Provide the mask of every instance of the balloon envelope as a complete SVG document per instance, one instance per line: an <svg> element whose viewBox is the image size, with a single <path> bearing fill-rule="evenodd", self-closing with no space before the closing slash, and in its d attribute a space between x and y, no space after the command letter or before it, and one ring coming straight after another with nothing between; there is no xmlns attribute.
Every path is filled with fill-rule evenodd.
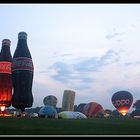
<svg viewBox="0 0 140 140"><path fill-rule="evenodd" d="M58 114L59 119L60 118L67 119L86 119L87 118L84 114L80 112L67 111L63 111L59 113Z"/></svg>
<svg viewBox="0 0 140 140"><path fill-rule="evenodd" d="M40 115L38 116L44 117L48 117L55 118L57 116L57 112L55 108L52 106L47 105L45 106L44 106L40 109L38 113Z"/></svg>
<svg viewBox="0 0 140 140"><path fill-rule="evenodd" d="M131 106L133 101L133 97L131 93L127 91L119 91L115 93L114 93L111 100L112 100L112 103L117 110L124 116L126 115L128 111Z"/></svg>
<svg viewBox="0 0 140 140"><path fill-rule="evenodd" d="M91 102L89 103L84 106L83 113L88 117L98 117L96 116L100 113L103 113L104 111L103 107L98 103L94 102Z"/></svg>
<svg viewBox="0 0 140 140"><path fill-rule="evenodd" d="M77 107L77 111L80 112L84 113L83 112L84 107L86 104L86 103L80 103Z"/></svg>
<svg viewBox="0 0 140 140"><path fill-rule="evenodd" d="M47 96L43 99L44 106L45 105L50 105L56 107L57 102L57 98L55 96L51 95Z"/></svg>

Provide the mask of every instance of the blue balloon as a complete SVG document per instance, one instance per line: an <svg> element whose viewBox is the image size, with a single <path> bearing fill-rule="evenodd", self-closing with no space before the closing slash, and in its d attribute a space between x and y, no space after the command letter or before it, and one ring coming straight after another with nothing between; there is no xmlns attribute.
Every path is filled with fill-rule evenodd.
<svg viewBox="0 0 140 140"><path fill-rule="evenodd" d="M53 106L47 105L45 106L44 106L40 109L38 114L40 115L38 116L44 117L55 118L57 116L57 112L55 108Z"/></svg>

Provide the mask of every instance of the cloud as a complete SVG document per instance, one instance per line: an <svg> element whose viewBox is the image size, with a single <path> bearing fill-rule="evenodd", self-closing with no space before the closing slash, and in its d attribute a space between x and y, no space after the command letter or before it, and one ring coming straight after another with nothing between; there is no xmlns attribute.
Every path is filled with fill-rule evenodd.
<svg viewBox="0 0 140 140"><path fill-rule="evenodd" d="M108 50L104 55L98 58L97 57L87 58L79 62L80 61L73 61L73 64L69 64L65 62L57 62L52 65L48 68L50 72L51 71L55 71L53 75L53 73L50 75L53 79L58 81L66 85L71 86L71 88L84 89L85 87L85 89L90 87L92 82L93 82L96 80L92 75L92 74L101 70L101 68L105 66L116 62L119 61L119 57L118 53L112 50Z"/></svg>
<svg viewBox="0 0 140 140"><path fill-rule="evenodd" d="M56 71L55 75L52 75L52 77L56 80L61 81L63 83L67 83L69 81L70 77L73 78L73 76L71 76L72 70L72 69L71 65L67 64L63 62L57 62L55 63L51 66L49 68L50 72L51 70L55 70Z"/></svg>
<svg viewBox="0 0 140 140"><path fill-rule="evenodd" d="M103 64L106 64L104 65L109 64L113 62L119 61L119 55L116 51L112 50L108 50L105 55L104 55L100 58L99 62L103 62Z"/></svg>
<svg viewBox="0 0 140 140"><path fill-rule="evenodd" d="M109 34L105 36L105 38L110 40L111 39L118 37L120 37L120 36L125 34L125 32L119 32L121 33L116 32L115 33ZM121 41L122 41L122 40L121 39Z"/></svg>
<svg viewBox="0 0 140 140"><path fill-rule="evenodd" d="M72 54L71 53L67 53L61 54L57 51L58 52L54 52L52 55L53 59L55 57L65 57L72 56Z"/></svg>
<svg viewBox="0 0 140 140"><path fill-rule="evenodd" d="M84 88L88 88L88 83L89 83L94 80L92 78L87 76L86 74L86 77L84 73L82 76L82 73L77 71L77 69L76 71L74 65L67 64L63 62L56 62L55 64L50 67L49 68L50 71L56 71L56 73L51 75L51 76L53 79L58 81L69 86L71 86L71 88L79 88L77 89L82 88L82 89ZM77 84L74 84L75 83Z"/></svg>
<svg viewBox="0 0 140 140"><path fill-rule="evenodd" d="M108 50L104 55L99 58L94 58L96 57L90 58L77 64L74 64L74 68L78 71L85 72L89 72L98 71L101 67L117 61L119 61L119 57L118 53L112 50Z"/></svg>
<svg viewBox="0 0 140 140"><path fill-rule="evenodd" d="M140 61L135 61L137 62L127 62L123 64L126 66L133 66L140 65Z"/></svg>
<svg viewBox="0 0 140 140"><path fill-rule="evenodd" d="M111 30L110 33L109 33L104 37L109 40L114 39L116 39L117 42L122 42L123 41L122 38L119 38L123 36L123 35L127 35L128 37L129 34L133 35L133 32L136 27L137 26L133 23L126 25L118 26L120 25L118 25Z"/></svg>

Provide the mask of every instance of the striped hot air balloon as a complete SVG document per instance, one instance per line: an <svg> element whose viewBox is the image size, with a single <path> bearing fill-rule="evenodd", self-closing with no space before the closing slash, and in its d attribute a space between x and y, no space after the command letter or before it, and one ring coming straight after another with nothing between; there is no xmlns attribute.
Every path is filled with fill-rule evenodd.
<svg viewBox="0 0 140 140"><path fill-rule="evenodd" d="M88 118L97 117L99 113L103 113L104 111L103 107L98 103L96 102L91 102L87 104L84 106L83 112Z"/></svg>

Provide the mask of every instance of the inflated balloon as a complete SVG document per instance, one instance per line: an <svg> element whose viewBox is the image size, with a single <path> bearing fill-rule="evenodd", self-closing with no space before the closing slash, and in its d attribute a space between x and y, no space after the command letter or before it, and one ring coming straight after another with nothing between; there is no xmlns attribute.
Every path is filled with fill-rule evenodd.
<svg viewBox="0 0 140 140"><path fill-rule="evenodd" d="M112 97L112 103L117 110L124 116L128 113L128 111L131 106L133 101L133 97L131 93L127 91L119 91L115 93L114 93Z"/></svg>
<svg viewBox="0 0 140 140"><path fill-rule="evenodd" d="M56 107L57 102L57 98L56 97L52 95L47 95L49 96L46 96L43 100L44 105L50 105L54 107Z"/></svg>
<svg viewBox="0 0 140 140"><path fill-rule="evenodd" d="M97 117L99 113L104 113L104 110L102 106L98 103L94 102L91 102L87 104L84 106L83 112L88 118Z"/></svg>
<svg viewBox="0 0 140 140"><path fill-rule="evenodd" d="M56 110L53 106L48 105L41 107L41 108L38 113L40 117L44 117L55 118L57 117L57 111Z"/></svg>
<svg viewBox="0 0 140 140"><path fill-rule="evenodd" d="M70 111L63 111L59 113L58 112L58 117L64 119L87 119L87 118L83 113L75 111L76 112Z"/></svg>
<svg viewBox="0 0 140 140"><path fill-rule="evenodd" d="M86 103L80 103L77 108L77 111L83 113L84 105L85 107Z"/></svg>

